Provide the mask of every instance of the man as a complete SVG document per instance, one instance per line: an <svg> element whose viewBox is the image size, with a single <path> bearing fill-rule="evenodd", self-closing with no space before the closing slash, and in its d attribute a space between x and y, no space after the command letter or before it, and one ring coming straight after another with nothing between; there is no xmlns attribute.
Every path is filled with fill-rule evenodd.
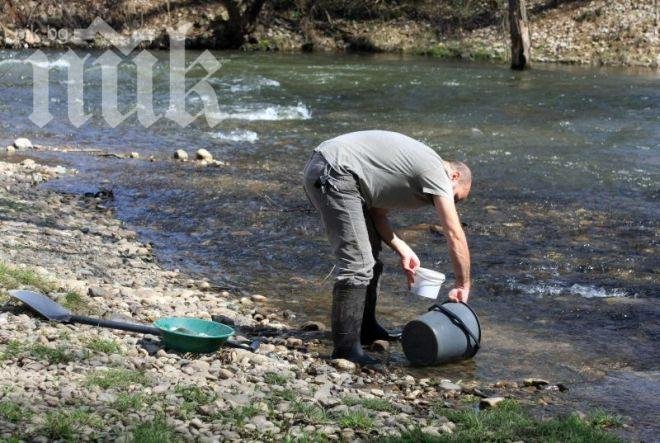
<svg viewBox="0 0 660 443"><path fill-rule="evenodd" d="M420 261L411 248L395 234L387 217L389 208L415 208L434 205L448 242L457 284L449 293L449 300L467 302L470 289L470 260L467 242L454 205L468 196L471 184L471 172L463 163L446 161L426 145L402 134L377 129L346 134L321 143L315 150L304 171L304 187L309 198L320 214L337 261L338 274L333 291L331 328L334 345L333 358L344 358L362 365L377 364L377 360L364 353L361 345L367 345L378 339L395 340L399 337L390 333L376 322L375 310L379 289L379 281L383 266L379 259L382 241L398 254L409 285L413 283Z"/></svg>

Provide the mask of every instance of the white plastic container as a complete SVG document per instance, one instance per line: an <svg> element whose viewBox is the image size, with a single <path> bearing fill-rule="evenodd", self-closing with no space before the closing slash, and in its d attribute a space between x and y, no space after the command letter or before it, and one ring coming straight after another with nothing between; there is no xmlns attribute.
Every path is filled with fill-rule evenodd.
<svg viewBox="0 0 660 443"><path fill-rule="evenodd" d="M437 299L441 287L445 280L445 275L439 272L420 267L416 270L414 282L410 290L412 294L431 299Z"/></svg>

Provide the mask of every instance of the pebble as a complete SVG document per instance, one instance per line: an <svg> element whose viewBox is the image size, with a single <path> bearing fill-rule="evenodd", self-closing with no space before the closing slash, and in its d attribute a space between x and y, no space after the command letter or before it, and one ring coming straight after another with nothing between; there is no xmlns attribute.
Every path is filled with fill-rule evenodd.
<svg viewBox="0 0 660 443"><path fill-rule="evenodd" d="M344 359L335 359L331 361L331 363L334 367L340 370L347 371L353 371L357 368L356 364L348 360Z"/></svg>
<svg viewBox="0 0 660 443"><path fill-rule="evenodd" d="M267 301L268 299L264 295L258 294L254 294L250 296L250 298L251 300L256 303L263 303Z"/></svg>
<svg viewBox="0 0 660 443"><path fill-rule="evenodd" d="M504 397L490 397L488 398L482 398L480 401L479 406L481 409L485 409L494 407L499 403L503 401L504 401Z"/></svg>
<svg viewBox="0 0 660 443"><path fill-rule="evenodd" d="M10 145L6 147L6 151L10 153L12 153L16 151L16 148L12 145Z"/></svg>
<svg viewBox="0 0 660 443"><path fill-rule="evenodd" d="M390 345L391 344L387 341L383 340L377 340L372 343L372 344L370 348L372 351L379 352L385 352L389 351Z"/></svg>
<svg viewBox="0 0 660 443"><path fill-rule="evenodd" d="M461 391L461 386L451 382L447 381L443 381L438 384L438 389L445 391Z"/></svg>
<svg viewBox="0 0 660 443"><path fill-rule="evenodd" d="M177 149L173 155L174 160L187 161L189 157L187 152L181 149L178 150Z"/></svg>
<svg viewBox="0 0 660 443"><path fill-rule="evenodd" d="M24 150L31 149L33 148L33 144L30 140L26 138L20 137L21 138L16 138L13 143L13 146L18 150Z"/></svg>
<svg viewBox="0 0 660 443"><path fill-rule="evenodd" d="M106 289L99 287L89 287L88 291L88 295L91 297L97 297L110 298L113 296L112 292Z"/></svg>
<svg viewBox="0 0 660 443"><path fill-rule="evenodd" d="M218 372L218 377L223 380L226 380L232 378L234 375L234 373L228 369L224 368L220 368Z"/></svg>
<svg viewBox="0 0 660 443"><path fill-rule="evenodd" d="M213 157L211 153L207 150L202 148L202 149L197 150L196 155L196 159L204 161L209 162L213 161Z"/></svg>
<svg viewBox="0 0 660 443"><path fill-rule="evenodd" d="M317 321L307 321L302 325L300 329L303 331L316 331L323 332L326 330L326 326L322 323Z"/></svg>
<svg viewBox="0 0 660 443"><path fill-rule="evenodd" d="M549 383L549 381L543 379L533 378L528 378L523 380L523 385L526 386L531 386L538 387L542 386L550 384Z"/></svg>
<svg viewBox="0 0 660 443"><path fill-rule="evenodd" d="M139 153L137 152L131 152L129 155L130 158L135 159L139 159L140 157Z"/></svg>

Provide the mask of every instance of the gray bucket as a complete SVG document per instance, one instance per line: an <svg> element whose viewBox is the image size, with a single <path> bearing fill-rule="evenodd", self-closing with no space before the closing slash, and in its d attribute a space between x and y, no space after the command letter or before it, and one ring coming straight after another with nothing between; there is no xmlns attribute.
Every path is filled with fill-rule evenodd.
<svg viewBox="0 0 660 443"><path fill-rule="evenodd" d="M481 334L481 327L476 313L465 303L444 302L431 307L428 312L407 324L404 328L402 335L402 346L405 354L411 364L427 366L472 358L477 352L480 346Z"/></svg>

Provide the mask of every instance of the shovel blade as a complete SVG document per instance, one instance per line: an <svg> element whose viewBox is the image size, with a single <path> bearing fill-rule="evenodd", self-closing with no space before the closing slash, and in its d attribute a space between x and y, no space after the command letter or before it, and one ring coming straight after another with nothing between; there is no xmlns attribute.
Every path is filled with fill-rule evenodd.
<svg viewBox="0 0 660 443"><path fill-rule="evenodd" d="M48 319L52 321L65 322L69 321L71 317L71 312L46 296L37 292L21 290L13 290L8 291L9 295L20 300L30 308Z"/></svg>

